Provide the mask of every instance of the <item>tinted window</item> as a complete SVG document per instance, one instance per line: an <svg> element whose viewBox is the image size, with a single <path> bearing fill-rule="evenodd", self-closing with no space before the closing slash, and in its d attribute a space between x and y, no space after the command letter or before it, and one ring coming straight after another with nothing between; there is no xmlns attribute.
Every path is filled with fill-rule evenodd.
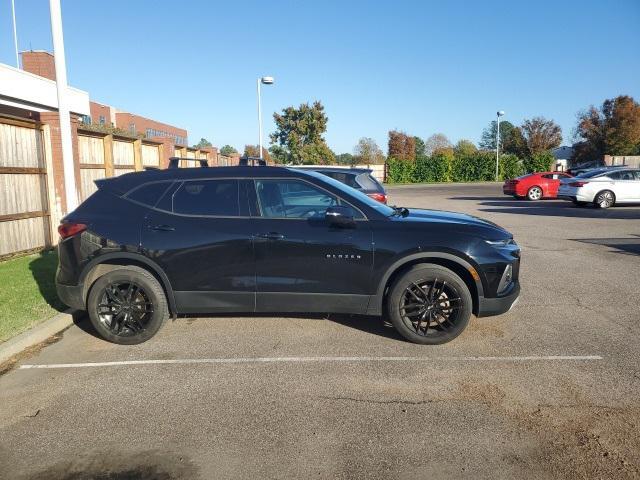
<svg viewBox="0 0 640 480"><path fill-rule="evenodd" d="M338 205L350 206L342 202L335 196L320 188L303 181L283 179L281 180L256 180L256 188L261 210L262 216L269 218L300 218L323 217L328 207ZM354 218L363 218L362 214L353 208Z"/></svg>
<svg viewBox="0 0 640 480"><path fill-rule="evenodd" d="M362 173L357 178L358 183L362 186L363 189L368 190L373 190L381 192L384 190L383 188L377 181L373 176L368 173Z"/></svg>
<svg viewBox="0 0 640 480"><path fill-rule="evenodd" d="M355 179L355 175L347 173L339 172L320 172L340 182L353 188L361 188L361 186L357 183Z"/></svg>
<svg viewBox="0 0 640 480"><path fill-rule="evenodd" d="M156 205L161 196L173 182L157 182L155 183L150 183L139 187L127 194L127 198L152 207Z"/></svg>
<svg viewBox="0 0 640 480"><path fill-rule="evenodd" d="M239 194L238 181L233 179L228 180L224 179L218 180L190 181L184 182L180 188L173 194L173 211L176 213L194 215L229 216L239 216Z"/></svg>

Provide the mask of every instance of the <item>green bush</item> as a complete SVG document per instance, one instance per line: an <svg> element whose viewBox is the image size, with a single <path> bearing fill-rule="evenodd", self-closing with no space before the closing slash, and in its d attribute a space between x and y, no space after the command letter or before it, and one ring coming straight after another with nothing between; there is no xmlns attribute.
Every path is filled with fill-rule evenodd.
<svg viewBox="0 0 640 480"><path fill-rule="evenodd" d="M387 159L388 170L387 183L411 183L415 182L414 178L415 162L404 160L399 160L392 158Z"/></svg>
<svg viewBox="0 0 640 480"><path fill-rule="evenodd" d="M551 170L551 165L555 162L555 158L550 151L544 151L546 152L537 153L523 160L524 168L527 173L543 172Z"/></svg>
<svg viewBox="0 0 640 480"><path fill-rule="evenodd" d="M499 169L499 175L501 180L513 179L522 175L525 173L523 163L516 155L510 154L504 154L500 156Z"/></svg>
<svg viewBox="0 0 640 480"><path fill-rule="evenodd" d="M474 152L459 152L455 154L449 152L439 153L430 157L426 156L418 156L415 162L406 160L399 160L391 158L387 159L388 171L387 183L456 182L491 181L495 180L495 153L488 151L478 151ZM510 154L504 154L500 156L499 169L499 179L503 180L517 177L525 173L525 165L517 156Z"/></svg>

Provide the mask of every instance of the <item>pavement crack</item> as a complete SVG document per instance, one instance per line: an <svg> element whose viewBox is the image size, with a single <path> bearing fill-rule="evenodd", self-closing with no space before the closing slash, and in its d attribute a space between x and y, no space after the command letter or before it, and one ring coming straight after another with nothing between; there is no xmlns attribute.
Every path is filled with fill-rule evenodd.
<svg viewBox="0 0 640 480"><path fill-rule="evenodd" d="M334 401L346 401L359 403L378 404L387 404L410 405L421 405L433 403L437 401L432 399L416 401L396 399L386 400L365 399L352 397L336 396L319 396L315 398Z"/></svg>

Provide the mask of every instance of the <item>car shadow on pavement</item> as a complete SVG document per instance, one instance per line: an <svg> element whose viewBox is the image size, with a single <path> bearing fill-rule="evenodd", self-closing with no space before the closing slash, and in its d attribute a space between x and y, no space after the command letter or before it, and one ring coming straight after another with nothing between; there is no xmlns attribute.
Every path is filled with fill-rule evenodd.
<svg viewBox="0 0 640 480"><path fill-rule="evenodd" d="M640 235L634 235L635 238L596 238L574 239L569 240L584 243L605 246L611 248L613 252L629 255L640 255Z"/></svg>
<svg viewBox="0 0 640 480"><path fill-rule="evenodd" d="M534 203L526 202L517 206L517 202L506 202L480 202L480 206L493 208L480 208L480 212L500 213L524 215L564 217L576 218L607 219L635 220L640 219L640 208L629 206L618 206L603 210L592 207L577 207L570 204L564 205L556 203L552 204Z"/></svg>
<svg viewBox="0 0 640 480"><path fill-rule="evenodd" d="M392 325L381 317L360 315L338 314L298 313L283 313L272 312L268 313L235 313L213 314L199 314L179 315L176 321L181 322L188 322L198 319L235 318L239 319L262 318L293 318L304 321L329 321L366 333L396 340L403 340ZM73 321L76 326L86 333L96 338L103 340L91 323L86 312L75 311L73 315Z"/></svg>

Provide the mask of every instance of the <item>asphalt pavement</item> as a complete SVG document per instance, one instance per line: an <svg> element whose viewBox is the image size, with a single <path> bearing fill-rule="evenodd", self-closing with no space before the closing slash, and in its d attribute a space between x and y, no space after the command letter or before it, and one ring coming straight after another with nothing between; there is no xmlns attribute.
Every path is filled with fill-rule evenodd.
<svg viewBox="0 0 640 480"><path fill-rule="evenodd" d="M340 315L257 316L183 318L170 322L153 340L138 346L116 346L97 338L84 318L53 343L0 377L0 479L51 479L396 478L639 478L640 470L640 205L606 210L579 208L558 200L527 202L503 196L498 184L484 184L389 187L390 202L402 206L461 211L487 218L509 229L523 249L521 272L522 295L512 311L502 316L472 320L468 329L452 343L434 347L413 345L401 339L381 318Z"/></svg>

